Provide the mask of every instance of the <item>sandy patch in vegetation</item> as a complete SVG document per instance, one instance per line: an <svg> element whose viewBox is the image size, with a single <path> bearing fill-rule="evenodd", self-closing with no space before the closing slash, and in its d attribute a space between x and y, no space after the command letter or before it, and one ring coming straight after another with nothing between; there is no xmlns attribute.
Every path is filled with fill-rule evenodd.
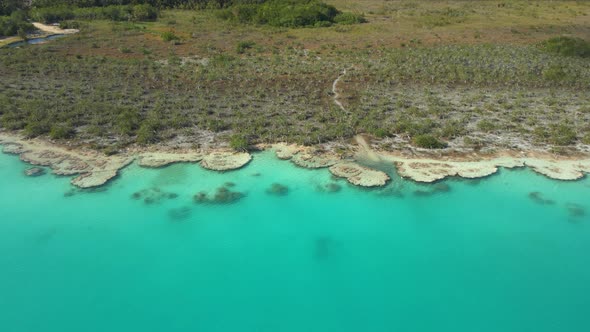
<svg viewBox="0 0 590 332"><path fill-rule="evenodd" d="M77 33L80 31L77 29L62 29L57 26L49 25L38 22L33 22L32 24L38 29L46 33L51 34L72 34Z"/></svg>

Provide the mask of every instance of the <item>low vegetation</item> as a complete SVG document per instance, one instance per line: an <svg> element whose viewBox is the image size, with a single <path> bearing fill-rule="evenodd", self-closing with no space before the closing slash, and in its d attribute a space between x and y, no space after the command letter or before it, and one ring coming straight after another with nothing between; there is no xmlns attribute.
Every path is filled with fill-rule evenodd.
<svg viewBox="0 0 590 332"><path fill-rule="evenodd" d="M563 37L556 37L545 41L541 43L541 48L548 52L565 56L590 57L590 41L587 41L581 38Z"/></svg>
<svg viewBox="0 0 590 332"><path fill-rule="evenodd" d="M123 11L115 16L59 16L62 27L81 27L81 33L40 45L0 50L0 128L22 131L29 136L45 135L54 139L80 142L112 154L129 144L215 144L243 151L258 143L289 142L310 145L329 142L345 142L358 133L370 134L384 150L407 145L429 149L458 148L484 149L545 147L554 146L564 150L590 141L590 95L586 81L590 83L590 66L580 37L585 30L569 22L582 22L590 12L590 4L574 2L531 5L525 2L509 1L502 8L490 2L449 1L415 2L403 1L297 1L166 1L158 3L147 1L102 1L107 7L97 7L93 0L64 10L76 13L106 12L110 5ZM59 1L45 0L28 15L61 9ZM138 19L132 15L135 6L151 6L158 16ZM346 74L339 80L338 91L344 110L335 104L331 86L346 68ZM501 25L515 15L527 27ZM269 12L276 21L263 19Z"/></svg>

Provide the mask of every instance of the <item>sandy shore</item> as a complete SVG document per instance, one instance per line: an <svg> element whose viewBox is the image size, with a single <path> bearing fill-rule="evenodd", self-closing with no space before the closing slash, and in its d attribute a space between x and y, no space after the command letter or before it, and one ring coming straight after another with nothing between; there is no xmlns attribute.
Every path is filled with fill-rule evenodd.
<svg viewBox="0 0 590 332"><path fill-rule="evenodd" d="M590 157L585 155L570 157L557 156L546 153L505 151L489 155L468 154L434 155L430 152L425 152L421 155L405 155L400 152L374 151L364 138L356 137L356 144L349 147L355 152L355 158L344 158L328 149L322 151L317 147L308 147L284 144L265 145L260 148L274 150L278 158L290 161L298 166L312 169L321 168L328 168L333 175L347 179L353 185L368 187L384 186L391 179L385 172L362 165L363 161L395 164L399 176L419 182L434 182L448 177L479 178L494 174L501 168L529 167L536 172L556 180L575 180L584 177L585 173L590 173ZM0 142L4 152L19 155L20 159L31 164L50 167L55 175L77 175L71 180L72 184L81 188L87 188L101 186L117 175L118 171L135 160L143 167L163 167L172 163L185 162L198 163L204 168L217 171L228 171L245 167L253 157L248 153L220 149L204 151L166 149L157 147L131 149L113 156L108 156L98 151L82 148L72 148L41 139L27 139L19 134L4 132L0 132Z"/></svg>
<svg viewBox="0 0 590 332"><path fill-rule="evenodd" d="M65 146L52 143L42 139L29 139L17 134L0 132L0 143L3 147L3 152L18 155L22 161L35 165L50 167L55 175L77 175L70 181L74 185L81 188L88 188L102 186L117 175L119 170L136 160L141 167L160 167L179 162L197 162L201 161L201 165L205 168L213 170L226 171L240 168L246 165L252 158L249 153L236 153L229 151L211 151L207 152L197 151L174 150L142 149L132 150L112 156L108 156L98 151L82 148L73 149Z"/></svg>
<svg viewBox="0 0 590 332"><path fill-rule="evenodd" d="M479 178L488 176L497 172L500 167L508 168L523 167L529 167L535 172L557 180L576 180L582 178L584 174L590 172L590 158L585 156L569 158L565 157L558 157L549 154L531 153L533 152L518 154L507 152L502 152L492 156L479 156L475 155L454 157L447 157L438 159L426 158L410 158L390 153L382 153L382 159L395 163L400 176L420 182L433 182L451 176L456 176L466 178Z"/></svg>

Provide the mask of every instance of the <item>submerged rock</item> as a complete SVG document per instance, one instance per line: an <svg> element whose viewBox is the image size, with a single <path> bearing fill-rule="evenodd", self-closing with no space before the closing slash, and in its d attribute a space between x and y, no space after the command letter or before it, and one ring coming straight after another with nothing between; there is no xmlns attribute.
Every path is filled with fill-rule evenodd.
<svg viewBox="0 0 590 332"><path fill-rule="evenodd" d="M222 204L233 203L244 197L244 193L230 191L230 190L224 187L220 187L222 188L218 188L217 192L215 194L213 199L213 203L220 203Z"/></svg>
<svg viewBox="0 0 590 332"><path fill-rule="evenodd" d="M341 191L342 187L339 184L335 183L329 183L324 186L326 192L333 193Z"/></svg>
<svg viewBox="0 0 590 332"><path fill-rule="evenodd" d="M440 193L446 193L451 191L451 186L445 183L434 183L436 184L428 185L423 189L417 189L414 191L414 195L417 196L425 197L434 195Z"/></svg>
<svg viewBox="0 0 590 332"><path fill-rule="evenodd" d="M225 187L219 187L216 191L212 197L205 192L199 192L193 196L193 202L201 204L227 204L236 202L245 196L245 194L238 192L232 191Z"/></svg>
<svg viewBox="0 0 590 332"><path fill-rule="evenodd" d="M452 189L451 188L448 184L444 183L435 183L433 189L436 192L448 192Z"/></svg>
<svg viewBox="0 0 590 332"><path fill-rule="evenodd" d="M568 203L566 206L567 209L570 217L577 218L578 218L582 217L586 215L586 212L583 206L580 205L575 203Z"/></svg>
<svg viewBox="0 0 590 332"><path fill-rule="evenodd" d="M168 214L171 220L175 221L179 221L184 220L190 217L192 213L192 209L189 207L184 207L176 208L168 210Z"/></svg>
<svg viewBox="0 0 590 332"><path fill-rule="evenodd" d="M427 190L418 189L413 192L415 196L424 197L432 196L434 193L434 191L428 190Z"/></svg>
<svg viewBox="0 0 590 332"><path fill-rule="evenodd" d="M33 167L26 169L24 173L26 174L24 175L31 177L35 177L40 176L45 174L45 170L43 168L37 167Z"/></svg>
<svg viewBox="0 0 590 332"><path fill-rule="evenodd" d="M70 197L74 196L77 192L76 190L72 189L71 189L67 191L62 195L65 197Z"/></svg>
<svg viewBox="0 0 590 332"><path fill-rule="evenodd" d="M163 191L159 188L155 187L151 187L153 188L144 189L140 191L136 192L131 195L131 198L135 200L143 200L145 204L154 204L159 203L163 200L170 199L176 199L178 196L178 194L171 192L167 192Z"/></svg>
<svg viewBox="0 0 590 332"><path fill-rule="evenodd" d="M400 188L393 186L389 186L379 191L378 194L379 196L390 197L397 197L401 198L405 196L404 195L401 189L402 188Z"/></svg>
<svg viewBox="0 0 590 332"><path fill-rule="evenodd" d="M553 200L544 198L542 193L538 192L530 192L528 195L528 197L536 203L543 205L551 205L555 203Z"/></svg>
<svg viewBox="0 0 590 332"><path fill-rule="evenodd" d="M289 189L287 186L277 183L273 183L270 188L269 188L265 191L269 194L279 196L284 196L288 194Z"/></svg>
<svg viewBox="0 0 590 332"><path fill-rule="evenodd" d="M210 200L209 199L206 192L200 192L196 194L193 197L194 202L199 203L206 203Z"/></svg>
<svg viewBox="0 0 590 332"><path fill-rule="evenodd" d="M316 190L319 192L334 193L341 191L342 187L342 186L336 183L331 182L326 184L316 186Z"/></svg>

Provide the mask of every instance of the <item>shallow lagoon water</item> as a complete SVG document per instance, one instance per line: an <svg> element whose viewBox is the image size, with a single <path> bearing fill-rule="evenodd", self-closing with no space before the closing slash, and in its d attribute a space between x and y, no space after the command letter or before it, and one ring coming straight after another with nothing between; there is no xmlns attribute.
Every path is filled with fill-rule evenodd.
<svg viewBox="0 0 590 332"><path fill-rule="evenodd" d="M0 155L0 331L6 331L488 331L590 331L590 180L563 182L550 180L527 169L502 171L484 180L450 180L432 185L421 185L395 177L387 188L370 190L355 188L340 180L333 180L327 170L306 170L277 159L268 152L256 154L252 163L242 170L224 173L211 172L192 164L179 164L160 169L145 169L132 165L122 171L121 176L101 190L73 192L68 177L44 176L29 179L22 174L27 167L14 156ZM194 204L192 196L199 191L212 192L229 181L236 185L228 189L247 194L232 205ZM266 192L275 182L289 187L287 195L271 195ZM156 192L149 203L131 197L139 191ZM332 193L316 189L334 181L343 189Z"/></svg>
<svg viewBox="0 0 590 332"><path fill-rule="evenodd" d="M25 41L16 42L6 45L10 48L20 47L22 46L39 44L47 42L56 39L61 38L67 36L64 34L54 34L46 37L36 38L32 38Z"/></svg>

